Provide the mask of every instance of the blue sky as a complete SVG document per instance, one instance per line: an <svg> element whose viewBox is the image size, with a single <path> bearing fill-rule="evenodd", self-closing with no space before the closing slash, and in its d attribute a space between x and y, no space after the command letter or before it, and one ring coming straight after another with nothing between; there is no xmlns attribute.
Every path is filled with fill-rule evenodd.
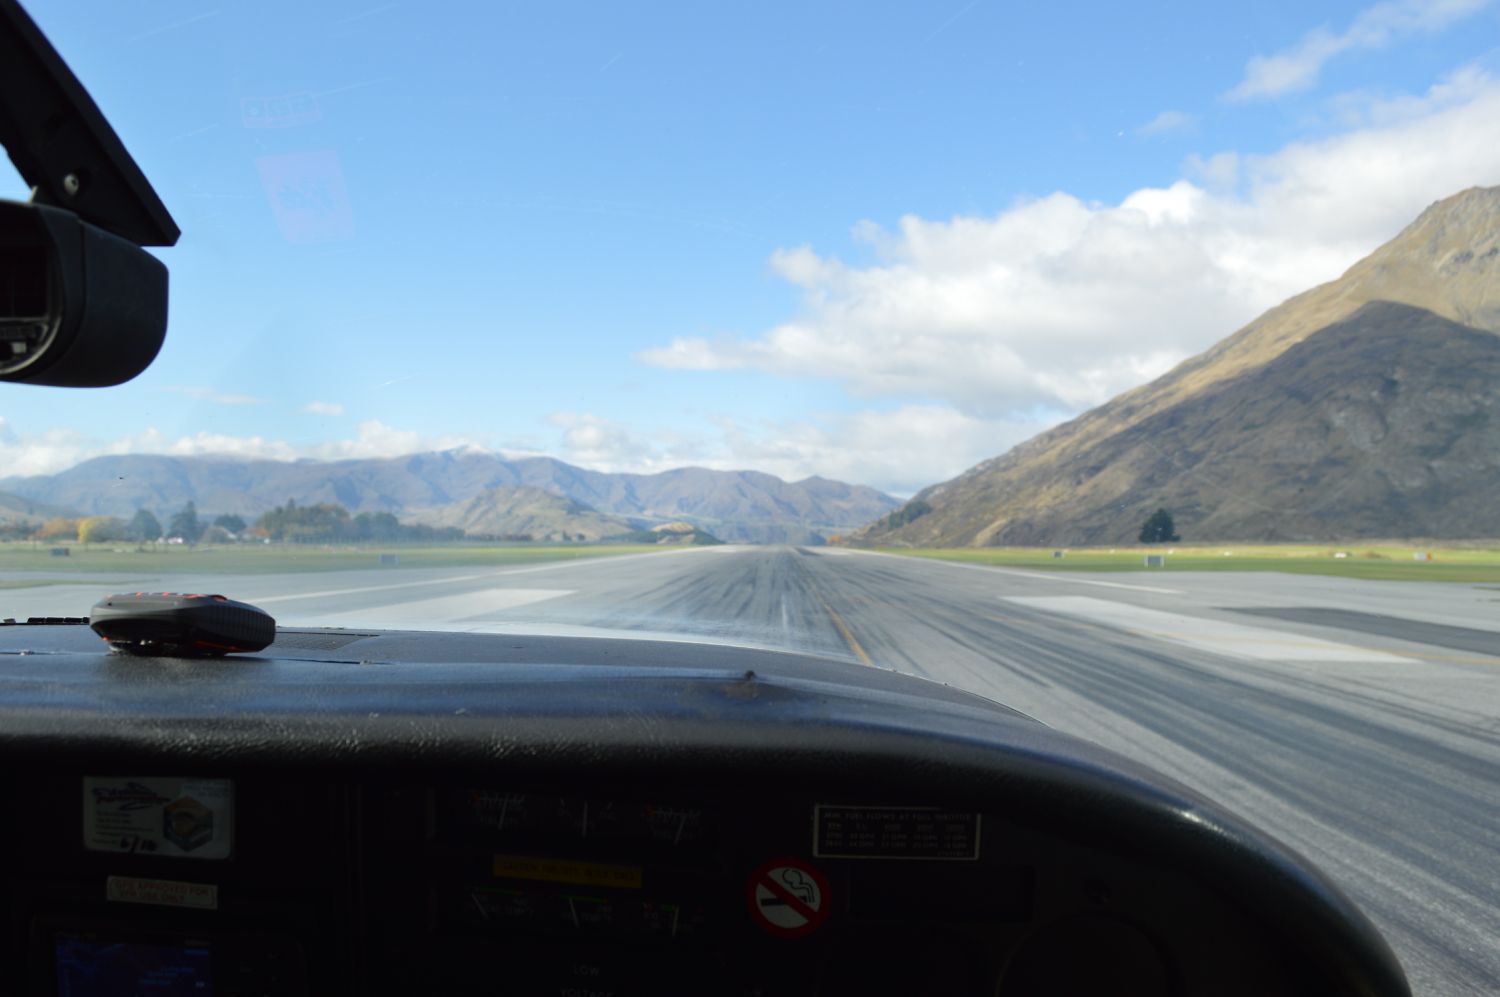
<svg viewBox="0 0 1500 997"><path fill-rule="evenodd" d="M27 8L98 100L184 230L179 246L159 252L172 274L168 343L154 367L128 386L83 392L0 384L0 474L55 470L95 453L137 451L340 457L463 445L549 454L604 469L656 470L691 463L847 478L903 493L956 473L1210 345L1274 302L1341 271L1436 199L1469 185L1500 183L1499 9L1482 0L1323 4L713 3L220 3L33 1ZM3 171L6 197L25 195L13 171Z"/></svg>

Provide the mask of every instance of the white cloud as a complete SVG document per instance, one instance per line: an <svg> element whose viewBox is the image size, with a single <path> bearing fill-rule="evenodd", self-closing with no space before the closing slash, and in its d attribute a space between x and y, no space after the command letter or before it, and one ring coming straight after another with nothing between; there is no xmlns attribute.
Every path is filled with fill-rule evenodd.
<svg viewBox="0 0 1500 997"><path fill-rule="evenodd" d="M339 403L314 400L307 403L301 410L305 413L326 416L343 416L345 407Z"/></svg>
<svg viewBox="0 0 1500 997"><path fill-rule="evenodd" d="M1191 115L1184 112L1173 110L1164 110L1149 121L1135 129L1136 133L1145 136L1153 136L1181 130L1188 128L1195 122L1195 118Z"/></svg>
<svg viewBox="0 0 1500 997"><path fill-rule="evenodd" d="M1334 33L1323 27L1312 30L1291 46L1275 54L1254 56L1247 64L1243 79L1225 95L1230 101L1245 101L1272 98L1308 89L1315 85L1323 66L1331 59L1347 51L1381 48L1402 35L1438 32L1486 8L1493 0L1389 0L1361 10L1343 33Z"/></svg>
<svg viewBox="0 0 1500 997"><path fill-rule="evenodd" d="M355 437L304 445L258 436L240 436L208 432L173 437L151 428L136 434L107 439L89 436L74 430L58 429L32 434L18 432L10 422L0 416L0 464L8 475L24 476L56 473L96 456L126 454L167 454L175 456L215 455L252 459L295 460L305 458L328 460L399 456L419 452L483 446L476 438L455 434L427 435L395 428L374 420L358 423Z"/></svg>
<svg viewBox="0 0 1500 997"><path fill-rule="evenodd" d="M654 470L658 451L653 445L641 439L622 424L587 413L559 412L550 416L549 421L562 430L559 443L563 459L601 470Z"/></svg>
<svg viewBox="0 0 1500 997"><path fill-rule="evenodd" d="M725 470L754 469L794 482L815 475L874 487L903 496L1005 450L1052 424L1048 421L980 419L941 405L907 405L888 411L871 410L821 415L804 419L748 423L723 417L709 418L697 433L639 433L617 422L586 413L557 413L551 421L563 431L552 453L564 460L599 470L652 473L690 465Z"/></svg>
<svg viewBox="0 0 1500 997"><path fill-rule="evenodd" d="M0 466L4 466L6 475L26 476L53 473L67 468L82 460L105 452L106 443L88 438L74 430L54 429L35 434L19 433L8 419L0 416Z"/></svg>
<svg viewBox="0 0 1500 997"><path fill-rule="evenodd" d="M1184 162L1183 169L1186 178L1216 191L1232 190L1239 183L1241 157L1235 152L1221 152L1206 157L1195 154L1189 155Z"/></svg>
<svg viewBox="0 0 1500 997"><path fill-rule="evenodd" d="M732 455L713 466L732 467L750 466L793 481L814 475L872 486L903 498L930 484L947 479L985 459L1001 453L1051 425L1056 420L994 419L978 418L941 405L905 405L890 411L868 410L818 418L746 426L721 420L722 446Z"/></svg>
<svg viewBox="0 0 1500 997"><path fill-rule="evenodd" d="M1422 94L1391 96L1360 91L1336 95L1326 102L1338 124L1347 129L1375 127L1387 127L1422 118L1442 109L1457 107L1483 96L1494 82L1486 71L1476 64L1460 68Z"/></svg>
<svg viewBox="0 0 1500 997"><path fill-rule="evenodd" d="M1022 202L991 217L956 217L941 222L904 216L894 230L863 222L853 232L873 261L854 265L801 246L773 254L771 268L803 291L801 313L757 336L679 339L640 355L655 366L694 370L752 368L783 375L835 378L856 396L948 405L974 418L1016 420L1040 411L1077 412L1154 376L1216 342L1270 306L1338 274L1411 221L1427 204L1469 186L1500 183L1500 144L1493 140L1494 121L1500 120L1500 84L1476 70L1464 70L1418 97L1366 102L1364 119L1378 124L1257 156L1228 153L1188 161L1185 178L1162 188L1142 188L1113 205L1086 202L1064 192Z"/></svg>
<svg viewBox="0 0 1500 997"><path fill-rule="evenodd" d="M375 420L358 422L354 438L301 445L256 436L244 437L205 432L180 437L153 451L185 456L210 454L283 460L307 458L325 460L391 457L420 452L445 450L463 447L484 447L475 437L459 434L425 435L415 431L398 429Z"/></svg>
<svg viewBox="0 0 1500 997"><path fill-rule="evenodd" d="M162 386L160 390L222 405L256 405L265 403L267 399L243 394L221 392L213 388L202 386Z"/></svg>
<svg viewBox="0 0 1500 997"><path fill-rule="evenodd" d="M1050 421L982 419L939 405L905 405L889 411L858 411L782 421L742 422L725 418L709 418L693 431L644 432L590 413L556 412L549 420L559 433L554 439L500 452L473 437L421 434L372 421L359 423L353 438L299 445L275 438L204 432L173 437L154 429L111 439L94 438L68 429L26 435L0 417L0 465L7 475L25 476L58 473L97 455L154 454L284 460L377 458L460 448L503 453L508 457L551 456L600 471L652 473L691 465L726 470L755 469L793 481L816 475L871 486L903 496L1005 450L1050 425Z"/></svg>

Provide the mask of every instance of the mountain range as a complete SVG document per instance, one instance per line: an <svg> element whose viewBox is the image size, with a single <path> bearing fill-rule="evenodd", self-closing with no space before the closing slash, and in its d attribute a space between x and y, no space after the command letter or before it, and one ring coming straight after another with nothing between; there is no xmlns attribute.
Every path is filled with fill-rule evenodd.
<svg viewBox="0 0 1500 997"><path fill-rule="evenodd" d="M203 514L236 513L250 518L291 499L300 504L332 502L351 510L420 516L425 522L461 514L460 509L490 489L533 488L577 504L577 514L616 517L627 529L683 520L725 541L819 543L832 534L847 531L895 509L899 502L873 488L813 477L792 483L762 472L684 468L653 474L607 473L583 469L549 457L510 458L479 450L465 449L394 457L329 462L253 460L209 456L125 455L96 457L55 475L0 478L0 490L25 500L88 515L130 516L141 507L165 517L191 500ZM569 533L591 533L590 521L580 520Z"/></svg>
<svg viewBox="0 0 1500 997"><path fill-rule="evenodd" d="M0 523L13 523L31 525L37 525L49 519L65 515L67 510L48 505L15 494L0 493Z"/></svg>
<svg viewBox="0 0 1500 997"><path fill-rule="evenodd" d="M1292 541L1388 537L1500 537L1500 278L1500 188L1473 188L1432 205L1401 233L1334 280L1287 300L1208 350L1159 377L914 497L903 513L873 523L850 538L857 543L933 546L1117 544L1132 542L1153 509L1169 509L1184 540Z"/></svg>

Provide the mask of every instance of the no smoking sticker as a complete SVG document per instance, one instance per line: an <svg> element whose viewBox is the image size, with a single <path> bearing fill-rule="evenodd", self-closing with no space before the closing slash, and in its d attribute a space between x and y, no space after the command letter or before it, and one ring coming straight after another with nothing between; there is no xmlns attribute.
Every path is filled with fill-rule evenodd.
<svg viewBox="0 0 1500 997"><path fill-rule="evenodd" d="M829 886L826 878L808 863L799 859L777 859L763 865L752 874L747 885L747 895L754 919L770 934L780 937L796 937L809 934L821 925L829 913Z"/></svg>

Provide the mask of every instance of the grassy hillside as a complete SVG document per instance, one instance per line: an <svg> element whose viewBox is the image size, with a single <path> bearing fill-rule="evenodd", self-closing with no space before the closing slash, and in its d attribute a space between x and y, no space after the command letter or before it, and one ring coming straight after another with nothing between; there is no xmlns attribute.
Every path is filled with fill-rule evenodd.
<svg viewBox="0 0 1500 997"><path fill-rule="evenodd" d="M1500 584L1500 540L1476 541L1469 545L1436 547L1395 541L1350 546L1328 545L1238 545L1125 547L1068 549L1060 559L1049 549L1028 547L972 549L883 549L888 553L1030 570L1109 572L1144 572L1152 575L1200 571L1269 571L1381 580ZM1165 565L1157 568L1144 568L1144 557L1149 554L1165 555ZM1418 552L1430 555L1431 560L1416 560Z"/></svg>
<svg viewBox="0 0 1500 997"><path fill-rule="evenodd" d="M497 567L656 551L658 546L632 544L484 545L459 544L438 546L252 545L184 547L155 545L142 549L127 545L71 545L69 557L52 557L49 544L24 543L0 543L0 576L12 573L123 574L254 574L371 569L381 567L381 555L396 555L397 564L384 566L386 570L464 566Z"/></svg>

